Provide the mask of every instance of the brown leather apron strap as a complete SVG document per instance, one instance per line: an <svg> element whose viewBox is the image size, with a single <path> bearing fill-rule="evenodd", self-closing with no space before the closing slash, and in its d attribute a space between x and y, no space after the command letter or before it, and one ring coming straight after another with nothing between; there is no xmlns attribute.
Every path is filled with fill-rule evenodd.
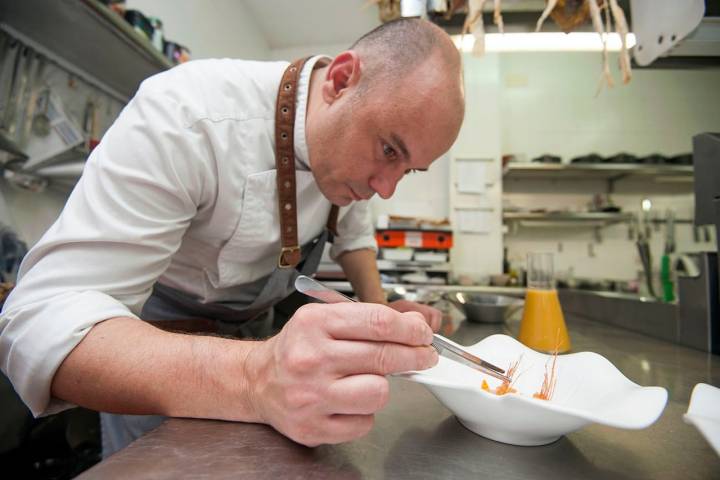
<svg viewBox="0 0 720 480"><path fill-rule="evenodd" d="M282 246L277 265L281 268L293 268L301 261L301 252L298 239L294 141L294 125L296 109L297 86L302 68L309 56L295 61L288 66L284 73L280 83L276 106L276 114L275 131L277 183L279 206L279 214L281 230L280 234Z"/></svg>
<svg viewBox="0 0 720 480"><path fill-rule="evenodd" d="M280 83L276 104L275 135L277 183L280 226L281 230L280 234L282 247L278 260L278 268L294 268L301 260L301 250L298 239L296 183L294 145L294 129L298 81L304 64L311 57L306 57L295 61L286 68ZM327 224L328 229L335 235L338 212L337 206L333 205Z"/></svg>
<svg viewBox="0 0 720 480"><path fill-rule="evenodd" d="M326 224L326 228L331 232L334 237L338 237L337 228L337 223L339 211L339 207L333 204L330 211L328 219Z"/></svg>

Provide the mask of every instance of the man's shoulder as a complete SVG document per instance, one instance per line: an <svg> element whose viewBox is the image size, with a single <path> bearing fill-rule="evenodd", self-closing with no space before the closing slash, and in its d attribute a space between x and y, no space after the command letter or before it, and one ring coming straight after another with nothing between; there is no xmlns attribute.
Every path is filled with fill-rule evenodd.
<svg viewBox="0 0 720 480"><path fill-rule="evenodd" d="M287 62L271 62L231 59L230 58L193 60L146 79L141 86L141 91L167 96L192 111L197 118L219 119L224 118L254 118L274 115L275 99L279 83Z"/></svg>
<svg viewBox="0 0 720 480"><path fill-rule="evenodd" d="M177 66L168 71L177 74L179 78L184 76L196 79L223 81L233 80L240 81L254 81L258 82L273 81L278 83L287 63L280 61L260 61L225 58L210 58L190 61Z"/></svg>

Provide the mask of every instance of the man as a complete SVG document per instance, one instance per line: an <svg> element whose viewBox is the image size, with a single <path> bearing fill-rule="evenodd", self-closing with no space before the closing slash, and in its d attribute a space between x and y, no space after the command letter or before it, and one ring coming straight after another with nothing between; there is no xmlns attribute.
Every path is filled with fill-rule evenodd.
<svg viewBox="0 0 720 480"><path fill-rule="evenodd" d="M0 325L0 365L34 415L47 415L76 404L107 413L102 414L104 454L110 454L161 421L163 415L265 423L306 446L342 442L362 436L372 428L373 414L388 401L387 373L430 368L438 359L429 343L441 317L437 310L402 300L386 306L375 261L375 247L366 202L374 193L389 199L401 177L412 170L425 170L450 147L458 134L464 111L460 56L447 36L437 27L422 20L401 20L376 28L334 59L319 57L292 64L218 60L192 62L146 80L89 158L85 171L58 220L25 258L18 285L6 302ZM188 326L195 330L255 338L267 335L267 309L290 293L297 273L313 273L327 236L326 227L337 230L332 250L363 304L311 305L300 308L278 335L263 341L170 332L153 325Z"/></svg>

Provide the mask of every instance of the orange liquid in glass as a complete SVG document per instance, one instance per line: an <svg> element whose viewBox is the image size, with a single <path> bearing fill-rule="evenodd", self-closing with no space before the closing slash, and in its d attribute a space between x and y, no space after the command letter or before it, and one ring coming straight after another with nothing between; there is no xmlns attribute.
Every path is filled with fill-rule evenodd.
<svg viewBox="0 0 720 480"><path fill-rule="evenodd" d="M556 289L544 290L531 288L526 291L525 305L518 338L520 342L537 351L552 353L557 347L559 354L571 350L570 340Z"/></svg>

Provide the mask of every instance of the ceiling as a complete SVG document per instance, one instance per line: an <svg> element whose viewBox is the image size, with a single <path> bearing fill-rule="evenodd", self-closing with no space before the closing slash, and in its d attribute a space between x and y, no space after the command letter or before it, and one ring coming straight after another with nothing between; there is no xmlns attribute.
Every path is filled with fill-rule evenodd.
<svg viewBox="0 0 720 480"><path fill-rule="evenodd" d="M367 0L243 0L257 23L271 49L278 49L308 45L350 44L365 33L380 25L376 7L368 4Z"/></svg>

